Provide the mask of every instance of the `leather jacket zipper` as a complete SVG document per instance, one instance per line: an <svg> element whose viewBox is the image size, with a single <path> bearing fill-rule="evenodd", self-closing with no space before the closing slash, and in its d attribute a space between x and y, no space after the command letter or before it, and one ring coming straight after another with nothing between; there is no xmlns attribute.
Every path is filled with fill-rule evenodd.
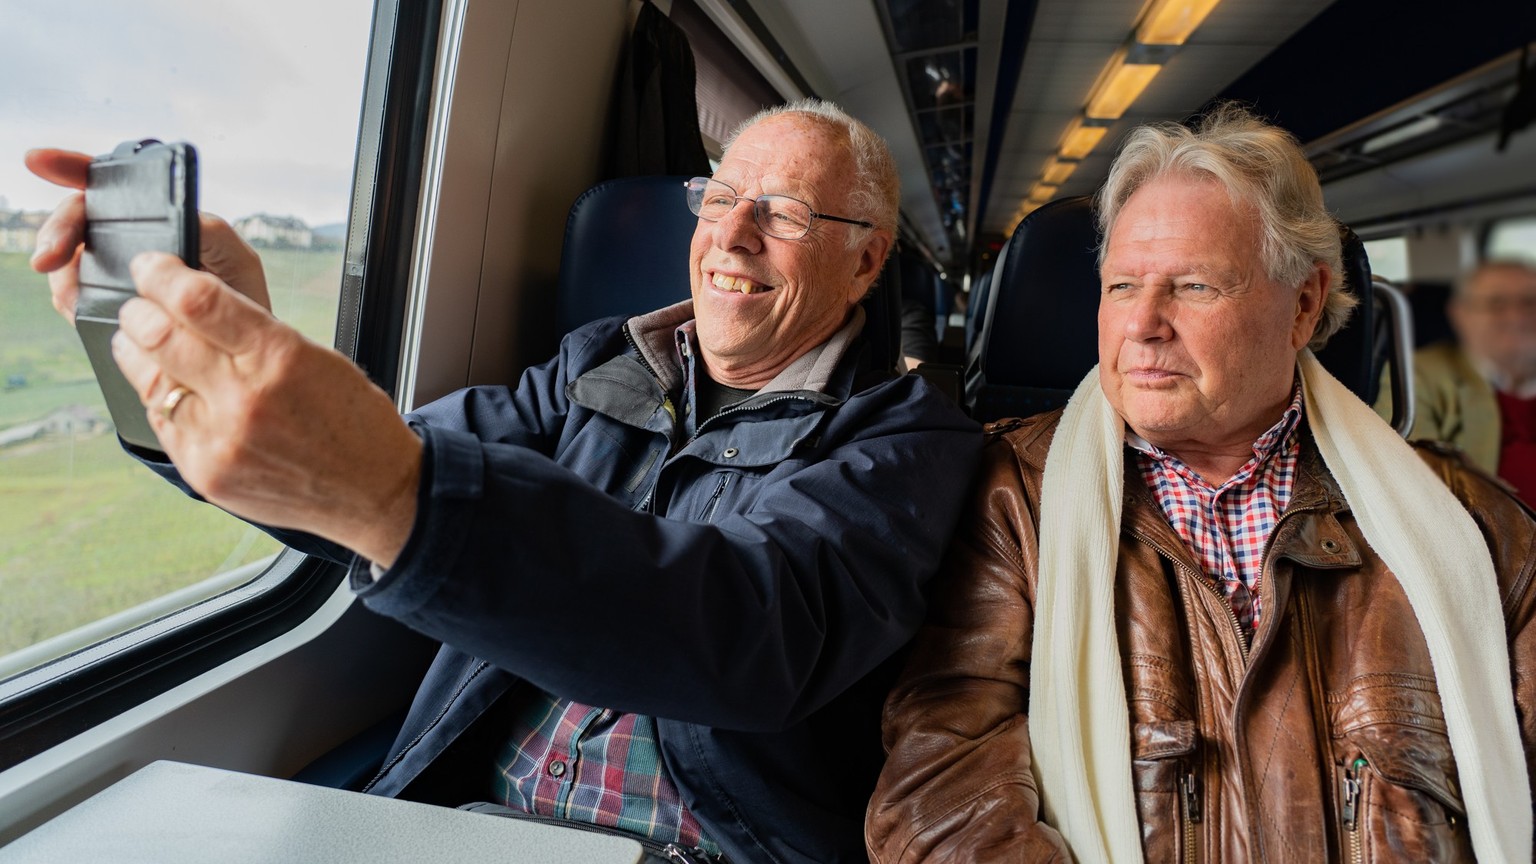
<svg viewBox="0 0 1536 864"><path fill-rule="evenodd" d="M1196 825L1201 822L1202 814L1199 779L1196 773L1181 764L1185 771L1180 780L1180 794L1183 828L1183 848L1182 861L1191 864L1198 860L1196 850Z"/></svg>
<svg viewBox="0 0 1536 864"><path fill-rule="evenodd" d="M1136 530L1134 534L1143 542L1153 547L1182 573L1191 574L1194 582L1202 586L1218 599L1237 639L1241 657L1246 667L1250 648L1243 629L1230 603L1217 586L1202 573L1192 571L1180 562L1177 556L1156 540Z"/></svg>
<svg viewBox="0 0 1536 864"><path fill-rule="evenodd" d="M1362 791L1361 770L1369 764L1364 757L1357 757L1346 771L1341 782L1342 801L1341 806L1341 822L1345 832L1348 851L1348 860L1354 864L1361 864L1363 857L1363 845L1359 830L1362 805Z"/></svg>

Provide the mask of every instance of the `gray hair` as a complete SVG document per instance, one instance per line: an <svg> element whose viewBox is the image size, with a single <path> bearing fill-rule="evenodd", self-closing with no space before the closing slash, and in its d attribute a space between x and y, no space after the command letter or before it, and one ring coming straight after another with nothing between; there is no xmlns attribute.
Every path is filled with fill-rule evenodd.
<svg viewBox="0 0 1536 864"><path fill-rule="evenodd" d="M786 115L796 115L842 130L846 137L848 151L854 162L854 187L847 204L852 212L844 215L870 222L895 234L900 204L900 185L898 169L886 143L877 133L833 103L813 98L808 98L763 109L737 126L727 139L723 150L727 152L744 130L766 119ZM849 226L848 246L853 247L863 238L863 231L856 226Z"/></svg>
<svg viewBox="0 0 1536 864"><path fill-rule="evenodd" d="M1456 280L1454 286L1453 297L1463 297L1471 284L1488 272L1498 270L1513 270L1520 271L1531 277L1536 279L1536 263L1520 258L1497 258L1484 261L1469 270Z"/></svg>
<svg viewBox="0 0 1536 864"><path fill-rule="evenodd" d="M1351 310L1360 301L1345 282L1338 225L1326 209L1318 177L1293 134L1264 122L1236 103L1223 103L1199 119L1193 128L1171 123L1142 126L1132 131L1113 163L1097 200L1101 243L1098 257L1102 265L1105 244L1121 208L1141 186L1169 175L1207 177L1221 183L1236 206L1252 206L1262 228L1261 258L1269 278L1281 284L1295 287L1307 279L1318 262L1328 265L1333 277L1322 314L1308 347L1319 349L1347 322Z"/></svg>

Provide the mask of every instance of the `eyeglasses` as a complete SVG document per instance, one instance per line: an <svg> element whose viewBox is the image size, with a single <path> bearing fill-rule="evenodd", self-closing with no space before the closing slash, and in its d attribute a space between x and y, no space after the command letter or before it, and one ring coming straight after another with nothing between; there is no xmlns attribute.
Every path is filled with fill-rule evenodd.
<svg viewBox="0 0 1536 864"><path fill-rule="evenodd" d="M716 222L726 217L740 201L751 202L756 225L765 235L786 240L798 240L808 233L816 219L821 219L872 228L874 223L815 212L805 202L784 195L762 195L755 198L738 195L734 189L726 184L709 178L695 177L685 182L688 206L694 214L707 221Z"/></svg>

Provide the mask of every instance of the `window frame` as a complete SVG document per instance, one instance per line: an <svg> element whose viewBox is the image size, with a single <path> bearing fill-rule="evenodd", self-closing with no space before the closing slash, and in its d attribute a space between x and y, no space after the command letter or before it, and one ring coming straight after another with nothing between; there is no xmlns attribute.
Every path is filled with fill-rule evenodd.
<svg viewBox="0 0 1536 864"><path fill-rule="evenodd" d="M264 572L251 581L0 681L0 772L292 630L311 617L336 593L347 570L344 566L285 548ZM400 360L404 313L409 286L442 10L442 0L377 0L374 6L363 90L335 345L393 397Z"/></svg>

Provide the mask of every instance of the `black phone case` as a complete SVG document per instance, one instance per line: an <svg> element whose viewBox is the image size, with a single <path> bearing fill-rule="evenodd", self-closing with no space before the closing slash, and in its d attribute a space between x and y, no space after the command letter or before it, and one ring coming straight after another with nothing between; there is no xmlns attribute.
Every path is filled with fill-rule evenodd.
<svg viewBox="0 0 1536 864"><path fill-rule="evenodd" d="M116 364L111 351L111 339L118 326L118 309L137 293L129 273L129 261L143 251L161 251L176 254L192 268L198 268L197 159L194 146L184 143L165 144L152 139L122 143L112 154L95 159L89 167L86 195L86 239L80 269L80 290L75 313L76 328L91 363L118 434L130 444L154 450L162 449L148 422L143 404Z"/></svg>

